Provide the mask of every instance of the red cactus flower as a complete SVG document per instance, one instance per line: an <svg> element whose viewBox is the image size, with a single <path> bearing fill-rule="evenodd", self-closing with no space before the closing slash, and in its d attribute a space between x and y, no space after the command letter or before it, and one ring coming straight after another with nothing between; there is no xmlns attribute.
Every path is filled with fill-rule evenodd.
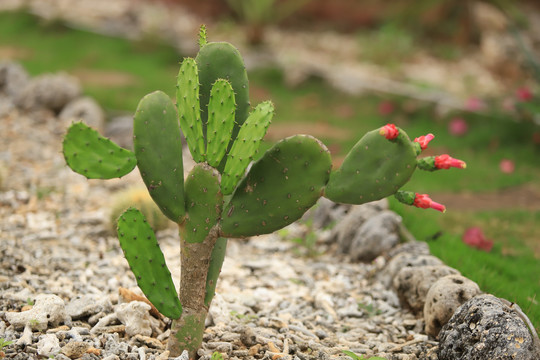
<svg viewBox="0 0 540 360"><path fill-rule="evenodd" d="M419 143L420 146L422 150L425 150L427 148L428 144L434 137L434 135L430 133L429 134L415 138L414 141L415 142Z"/></svg>
<svg viewBox="0 0 540 360"><path fill-rule="evenodd" d="M436 156L434 160L435 160L434 164L437 169L448 169L452 167L463 169L466 168L466 164L464 161L450 157L448 154L442 154L444 155Z"/></svg>
<svg viewBox="0 0 540 360"><path fill-rule="evenodd" d="M420 194L416 193L413 205L420 208L426 209L431 208L444 213L446 211L446 207L443 205L438 203L431 200L427 194Z"/></svg>
<svg viewBox="0 0 540 360"><path fill-rule="evenodd" d="M462 239L464 243L472 247L489 252L493 246L493 240L486 239L481 229L477 227L472 227L467 229L464 234Z"/></svg>
<svg viewBox="0 0 540 360"><path fill-rule="evenodd" d="M382 127L381 126L380 132L379 130L380 135L385 136L386 139L391 140L397 138L399 131L395 126L394 124L388 124Z"/></svg>
<svg viewBox="0 0 540 360"><path fill-rule="evenodd" d="M516 90L516 96L519 101L526 102L532 100L533 96L533 94L529 88L525 87L521 87Z"/></svg>

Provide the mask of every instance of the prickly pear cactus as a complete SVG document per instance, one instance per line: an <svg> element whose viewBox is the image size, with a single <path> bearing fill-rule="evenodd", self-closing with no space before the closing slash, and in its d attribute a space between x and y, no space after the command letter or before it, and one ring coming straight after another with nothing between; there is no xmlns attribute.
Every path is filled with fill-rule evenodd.
<svg viewBox="0 0 540 360"><path fill-rule="evenodd" d="M119 147L82 123L73 124L64 139L63 146L66 162L75 171L89 178L109 178L125 176L137 165L151 197L167 217L178 224L181 241L181 281L178 295L153 231L139 211L133 207L120 216L118 223L118 235L122 249L141 289L161 313L173 319L168 346L171 356L177 356L186 348L194 359L202 341L205 319L214 294L225 253L228 237L245 237L273 232L297 220L323 196L337 202L360 204L395 194L398 200L410 205L444 211L444 206L434 202L425 194L400 191L417 167L429 171L453 167L464 168L466 163L445 155L417 160L418 156L434 136L430 134L411 140L404 131L390 124L366 134L353 148L339 169L333 170L329 151L319 140L307 135L297 135L279 141L252 163L274 115L274 106L267 100L250 111L247 74L240 53L231 44L207 42L205 29L201 28L199 55L194 59L185 59L181 65L177 81L176 106L164 92L157 91L144 97L137 108L134 120L134 152ZM182 157L181 131L185 135L190 153L197 163L184 180Z"/></svg>

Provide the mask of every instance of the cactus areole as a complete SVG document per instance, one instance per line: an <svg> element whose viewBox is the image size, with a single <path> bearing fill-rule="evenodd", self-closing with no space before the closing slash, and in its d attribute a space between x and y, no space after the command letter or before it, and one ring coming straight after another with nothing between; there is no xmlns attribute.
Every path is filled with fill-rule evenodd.
<svg viewBox="0 0 540 360"><path fill-rule="evenodd" d="M411 141L404 131L390 124L367 133L352 149L339 169L333 170L329 151L320 141L308 135L296 135L279 141L261 156L256 154L274 114L273 104L268 100L250 109L247 74L239 51L227 43L206 42L206 30L202 26L199 41L201 48L196 59L186 58L181 65L177 81L176 105L166 93L157 91L147 95L141 100L134 117L134 151L123 149L82 123L73 123L62 142L65 161L74 171L89 178L107 179L124 176L137 166L151 196L162 212L179 226L181 241L181 279L179 292L175 287L154 233L142 214L135 208L128 209L118 219L118 237L126 258L142 291L161 313L173 320L168 345L170 356L177 356L186 349L194 360L202 342L205 320L214 294L229 237L245 237L273 232L297 220L323 196L336 202L360 204L396 194L402 203L427 208L432 204L425 194L420 198L400 190L417 167L431 171L449 166L429 166L429 160L418 160L417 156L428 146L424 136ZM197 163L185 179L182 160L181 132L185 135L190 153ZM452 160L464 168L465 163Z"/></svg>

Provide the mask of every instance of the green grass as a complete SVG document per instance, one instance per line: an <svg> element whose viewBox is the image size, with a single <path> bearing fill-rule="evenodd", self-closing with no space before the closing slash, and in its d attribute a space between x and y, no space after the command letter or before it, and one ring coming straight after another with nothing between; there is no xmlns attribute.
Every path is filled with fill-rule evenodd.
<svg viewBox="0 0 540 360"><path fill-rule="evenodd" d="M477 192L491 192L522 184L535 184L540 176L538 162L539 148L530 142L530 134L539 129L530 124L514 124L509 117L499 114L491 117L466 115L471 129L467 135L457 138L447 133L447 118L435 117L432 106L400 98L389 99L401 109L416 107L415 111L399 110L388 116L380 116L377 109L382 97L374 95L359 97L346 96L328 87L319 79L311 79L293 90L285 86L282 73L274 68L250 73L250 84L253 104L269 98L277 105L272 128L288 129L293 124L300 126L303 132L315 134L331 149L334 158L342 157L365 132L389 122L394 122L405 129L412 138L432 131L437 138L429 145L434 154L445 152L467 161L469 167L465 171L454 170L431 173L417 172L405 189L428 193L472 191ZM392 208L403 216L405 224L418 239L428 241L433 253L478 283L483 290L518 303L530 317L536 327L540 327L540 311L539 254L533 255L533 250L540 236L537 226L540 220L540 212L519 210L449 211L444 215L431 211L424 211L391 201ZM15 48L21 55L19 60L32 75L48 72L65 71L76 74L82 71L110 74L122 74L132 81L128 84L108 84L107 80L87 79L83 83L84 92L93 97L108 111L134 111L140 98L149 92L159 89L173 95L178 63L181 57L171 47L149 41L134 43L121 39L110 38L65 28L58 24L43 25L32 16L16 13L0 13L0 48ZM461 235L468 226L480 226L496 244L492 252L487 253L469 248L462 243ZM509 158L516 162L516 172L510 175L499 172L499 160Z"/></svg>
<svg viewBox="0 0 540 360"><path fill-rule="evenodd" d="M181 56L172 48L156 42L148 41L133 43L123 39L111 38L66 28L56 23L45 26L41 21L30 15L19 13L0 13L0 47L15 47L21 55L20 61L31 75L52 72L64 71L70 73L87 72L89 78L83 85L85 94L93 97L107 110L125 110L134 111L141 97L158 88L172 94L175 85L174 81ZM118 85L109 79L117 75L127 78L127 83ZM92 73L102 74L103 80L92 78Z"/></svg>

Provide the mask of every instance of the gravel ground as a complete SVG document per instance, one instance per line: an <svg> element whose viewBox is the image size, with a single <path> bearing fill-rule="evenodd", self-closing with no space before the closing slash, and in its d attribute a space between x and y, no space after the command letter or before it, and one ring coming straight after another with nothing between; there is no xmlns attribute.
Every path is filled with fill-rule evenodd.
<svg viewBox="0 0 540 360"><path fill-rule="evenodd" d="M8 359L56 358L109 359L168 359L165 348L170 320L150 316L145 304L131 300L139 291L108 222L108 212L111 195L125 187L139 183L137 171L120 180L89 181L66 168L61 151L61 139L67 125L45 110L24 114L14 110L1 117L0 158L6 174L0 193L0 337L14 342L3 349ZM382 258L369 264L353 263L327 248L322 254L310 256L294 243L274 234L249 239L230 241L227 256L208 320L201 356L207 360L214 351L220 351L227 359L328 359L345 358L342 349L369 356L377 355L392 359L437 359L433 349L438 344L423 333L424 322L400 307L397 295L372 277L384 263ZM158 232L160 244L177 285L179 280L179 238L174 227ZM7 321L9 313L34 311L31 319L22 324ZM122 316L127 304L144 309L130 321ZM150 330L133 330L134 322L144 321ZM288 234L304 231L302 225L294 225L288 229Z"/></svg>

